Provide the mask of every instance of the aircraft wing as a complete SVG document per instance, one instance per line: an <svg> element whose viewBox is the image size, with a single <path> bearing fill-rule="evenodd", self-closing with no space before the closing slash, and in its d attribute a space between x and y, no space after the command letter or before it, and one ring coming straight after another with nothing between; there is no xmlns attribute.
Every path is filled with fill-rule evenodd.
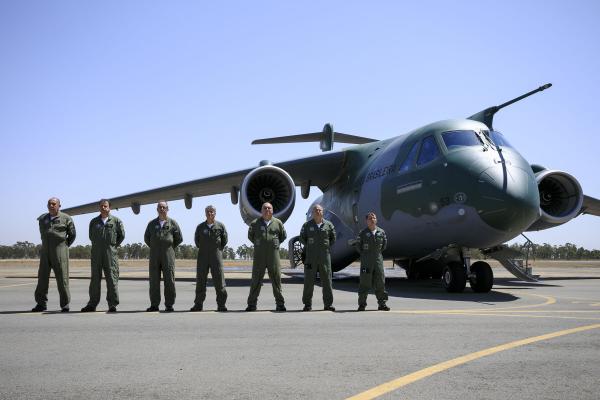
<svg viewBox="0 0 600 400"><path fill-rule="evenodd" d="M584 195L583 203L580 212L582 214L588 214L598 216L600 216L600 200L597 199L586 195Z"/></svg>
<svg viewBox="0 0 600 400"><path fill-rule="evenodd" d="M110 198L111 208L116 209L132 207L135 213L137 208L142 205L155 203L160 200L180 200L189 197L198 197L217 194L230 193L233 187L239 190L244 177L255 168L249 168L242 170L157 188L117 197ZM345 151L338 151L274 164L288 172L297 186L309 181L315 186L323 188L328 186L337 179L345 162ZM93 202L60 210L72 215L77 215L95 212L99 211L98 200Z"/></svg>

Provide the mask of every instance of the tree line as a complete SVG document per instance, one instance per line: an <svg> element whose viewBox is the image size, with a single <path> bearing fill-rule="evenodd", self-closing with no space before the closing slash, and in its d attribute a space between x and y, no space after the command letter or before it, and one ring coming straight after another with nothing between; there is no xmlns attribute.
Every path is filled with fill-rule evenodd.
<svg viewBox="0 0 600 400"><path fill-rule="evenodd" d="M0 259L30 259L39 258L41 250L41 244L36 244L27 241L23 242L18 242L11 246L0 245ZM140 243L132 243L123 245L118 248L118 255L120 259L145 259L149 258L150 249L147 245ZM243 244L235 249L226 245L223 251L223 258L230 260L248 260L253 259L254 247ZM197 259L198 249L195 245L183 244L175 249L176 258L181 259ZM91 256L91 245L78 245L73 246L69 249L70 257L74 259L89 259ZM280 256L283 260L288 258L288 249L280 248Z"/></svg>
<svg viewBox="0 0 600 400"><path fill-rule="evenodd" d="M529 256L533 259L558 260L585 260L600 259L600 250L589 250L568 242L563 245L537 244L532 245ZM38 258L41 250L41 244L34 244L26 241L16 243L11 246L0 245L0 259L29 259ZM124 244L118 248L119 259L147 259L149 255L149 247L141 243ZM222 256L229 260L248 260L253 259L254 247L243 244L235 249L226 245ZM196 259L199 249L194 245L182 244L175 249L176 258L183 259ZM70 257L76 259L89 259L91 255L91 245L79 245L70 247ZM281 259L288 259L288 249L280 248L280 255ZM471 252L472 258L484 258L477 249ZM519 251L523 250L523 244L513 243L510 247Z"/></svg>

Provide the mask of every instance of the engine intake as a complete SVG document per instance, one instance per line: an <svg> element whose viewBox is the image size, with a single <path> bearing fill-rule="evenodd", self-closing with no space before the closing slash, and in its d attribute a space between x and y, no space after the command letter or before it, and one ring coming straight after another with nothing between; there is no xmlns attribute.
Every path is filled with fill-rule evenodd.
<svg viewBox="0 0 600 400"><path fill-rule="evenodd" d="M278 167L271 165L264 165L253 170L245 177L242 183L240 193L240 211L242 218L246 224L249 224L255 219L261 216L261 208L263 203L268 202L273 205L273 216L285 222L291 214L295 205L295 185L293 180L289 174L284 170Z"/></svg>
<svg viewBox="0 0 600 400"><path fill-rule="evenodd" d="M581 209L583 201L583 193L580 185L576 178L566 172L555 170L542 170L536 174L540 200L540 219L533 224L528 230L541 230L565 223L577 216Z"/></svg>

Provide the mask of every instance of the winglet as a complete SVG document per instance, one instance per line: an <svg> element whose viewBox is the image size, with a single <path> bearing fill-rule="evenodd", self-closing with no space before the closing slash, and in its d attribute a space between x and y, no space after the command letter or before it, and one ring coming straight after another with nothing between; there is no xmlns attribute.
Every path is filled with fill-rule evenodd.
<svg viewBox="0 0 600 400"><path fill-rule="evenodd" d="M334 142L356 144L368 143L378 141L375 139L335 132L332 124L326 123L321 132L283 136L270 138L258 139L254 140L251 144L264 144L287 143L314 142L320 142L320 148L323 152L332 150Z"/></svg>
<svg viewBox="0 0 600 400"><path fill-rule="evenodd" d="M542 91L551 87L552 83L548 83L542 86L541 86L536 89L529 92L509 101L497 106L493 106L479 112L467 118L469 119L481 122L485 124L493 131L493 117L499 110L534 94Z"/></svg>

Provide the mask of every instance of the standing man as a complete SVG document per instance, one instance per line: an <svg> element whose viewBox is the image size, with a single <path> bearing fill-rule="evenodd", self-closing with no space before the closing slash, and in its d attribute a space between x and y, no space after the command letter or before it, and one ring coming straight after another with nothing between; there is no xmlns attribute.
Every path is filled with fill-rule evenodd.
<svg viewBox="0 0 600 400"><path fill-rule="evenodd" d="M125 237L125 231L122 221L117 217L110 214L110 200L104 199L99 201L100 215L91 220L89 226L89 237L92 244L91 255L91 277L89 289L89 301L87 305L80 310L83 312L94 312L100 300L102 271L106 280L107 294L106 298L109 308L108 312L117 312L116 308L119 303L118 288L119 269L117 247L121 244Z"/></svg>
<svg viewBox="0 0 600 400"><path fill-rule="evenodd" d="M252 221L249 227L248 238L254 245L254 251L251 286L249 296L247 301L248 305L245 311L256 311L257 307L257 302L260 292L264 275L266 269L270 278L276 303L276 311L286 311L284 298L282 294L279 249L280 243L286 239L287 235L282 222L278 219L273 217L273 206L269 203L264 203L261 208L262 216Z"/></svg>
<svg viewBox="0 0 600 400"><path fill-rule="evenodd" d="M364 311L367 304L366 300L371 287L374 287L376 297L379 305L378 310L388 311L391 309L385 304L388 298L388 294L385 290L385 279L382 252L386 249L387 243L387 238L384 230L377 226L377 218L374 212L369 212L366 216L367 227L360 232L356 242L357 248L360 254L360 278L358 304L358 311Z"/></svg>
<svg viewBox="0 0 600 400"><path fill-rule="evenodd" d="M174 249L183 242L181 231L176 221L168 217L167 214L169 209L166 201L159 201L157 205L158 217L150 221L145 232L144 240L150 249L149 272L149 278L150 286L149 290L150 298L150 306L146 311L150 312L159 310L159 306L161 299L160 286L161 270L164 282L164 297L165 311L170 312L174 311L173 307L176 297L174 272L175 268L175 253Z"/></svg>
<svg viewBox="0 0 600 400"><path fill-rule="evenodd" d="M210 205L205 208L206 220L197 226L194 237L196 246L199 248L197 259L196 293L194 305L189 311L202 311L203 307L203 303L206 297L206 288L209 269L211 274L216 293L217 310L221 312L227 311L226 305L227 294L223 270L222 257L222 252L228 241L228 236L225 226L220 222L215 220L216 214L216 208Z"/></svg>
<svg viewBox="0 0 600 400"><path fill-rule="evenodd" d="M60 200L55 197L51 197L47 203L48 213L41 215L38 219L42 245L38 275L38 283L35 292L35 300L37 304L32 310L32 312L41 312L47 309L47 298L50 270L54 271L59 293L61 312L69 312L70 295L69 288L69 252L68 248L74 241L76 237L76 232L74 224L70 216L60 211Z"/></svg>
<svg viewBox="0 0 600 400"><path fill-rule="evenodd" d="M312 210L312 220L305 222L301 228L300 237L300 242L305 246L306 256L304 263L304 287L302 300L304 304L303 311L312 311L312 300L316 273L319 273L322 286L322 290L324 310L335 311L333 306L332 281L332 276L330 252L330 248L334 243L336 239L335 229L332 223L323 218L323 207L317 203Z"/></svg>

